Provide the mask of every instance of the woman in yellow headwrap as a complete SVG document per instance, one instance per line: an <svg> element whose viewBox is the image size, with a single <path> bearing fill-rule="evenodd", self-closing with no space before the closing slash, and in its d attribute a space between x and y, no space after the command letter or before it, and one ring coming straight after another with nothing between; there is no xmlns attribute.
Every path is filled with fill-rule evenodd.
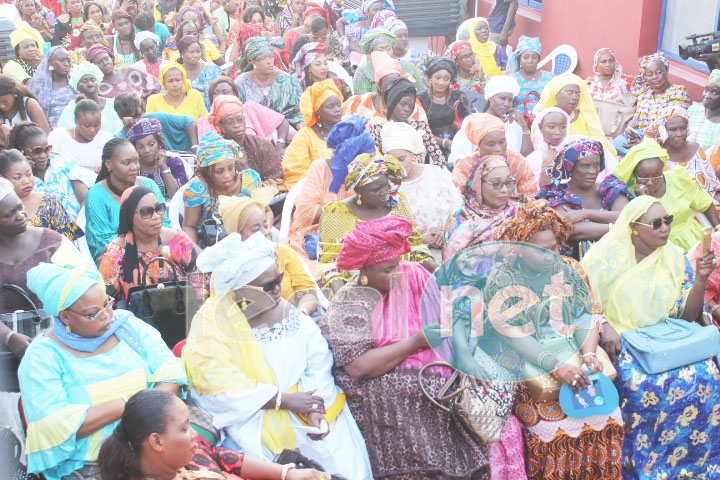
<svg viewBox="0 0 720 480"><path fill-rule="evenodd" d="M571 118L569 135L580 135L600 141L607 152L609 151L616 155L617 151L610 141L606 137L587 84L583 79L573 73L566 73L553 78L543 89L541 96L533 111L536 115L550 107L558 107L565 111ZM533 123L532 129L534 134L539 127Z"/></svg>
<svg viewBox="0 0 720 480"><path fill-rule="evenodd" d="M288 147L283 158L283 167L285 174L287 187L290 188L306 176L308 169L314 160L329 158L333 152L327 148L327 138L333 126L342 120L342 108L343 96L332 79L326 79L307 88L300 98L299 107L304 119L305 127L299 130Z"/></svg>
<svg viewBox="0 0 720 480"><path fill-rule="evenodd" d="M43 57L42 51L44 42L43 38L39 32L24 21L17 22L15 30L10 35L10 40L11 44L14 49L16 58L6 62L2 70L3 74L11 76L21 83L27 83L34 74Z"/></svg>
<svg viewBox="0 0 720 480"><path fill-rule="evenodd" d="M618 179L628 184L628 189L636 195L649 195L658 199L669 213L675 217L669 240L686 252L701 239L701 225L693 218L693 210L705 213L713 227L720 223L717 212L713 204L713 198L690 174L685 168L677 168L667 171L666 165L669 159L668 152L654 140L647 139L629 150L627 154L611 175L601 184L601 188Z"/></svg>
<svg viewBox="0 0 720 480"><path fill-rule="evenodd" d="M183 66L175 62L169 62L162 66L159 77L161 86L168 92L165 94L160 93L151 95L148 99L147 104L146 113L161 112L187 116L196 121L200 118L209 115L201 94L192 88L190 83L187 78L187 74Z"/></svg>
<svg viewBox="0 0 720 480"><path fill-rule="evenodd" d="M504 48L489 39L490 33L489 21L485 18L479 17L472 20L469 24L470 42L473 52L481 64L484 73L488 76L494 76L503 75L507 64L508 58L507 54Z"/></svg>

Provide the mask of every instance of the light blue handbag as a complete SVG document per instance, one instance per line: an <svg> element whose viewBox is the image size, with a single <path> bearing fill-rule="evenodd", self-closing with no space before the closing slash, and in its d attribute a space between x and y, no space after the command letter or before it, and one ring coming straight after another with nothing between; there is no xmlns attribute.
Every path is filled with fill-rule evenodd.
<svg viewBox="0 0 720 480"><path fill-rule="evenodd" d="M704 326L681 319L669 318L665 322L628 331L622 334L622 338L627 348L633 355L647 374L656 374L677 368L717 356L720 349L720 332L715 325Z"/></svg>

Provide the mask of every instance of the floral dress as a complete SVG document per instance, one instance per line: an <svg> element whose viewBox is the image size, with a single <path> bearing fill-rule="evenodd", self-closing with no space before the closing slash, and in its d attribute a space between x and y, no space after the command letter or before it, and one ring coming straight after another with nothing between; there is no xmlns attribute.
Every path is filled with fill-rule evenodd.
<svg viewBox="0 0 720 480"><path fill-rule="evenodd" d="M691 106L691 101L687 88L679 85L672 85L659 95L655 95L651 89L647 89L638 95L636 113L637 127L642 130L648 129L659 115L660 110L668 106L677 105L687 109Z"/></svg>
<svg viewBox="0 0 720 480"><path fill-rule="evenodd" d="M62 234L72 241L80 238L85 235L83 231L74 221L66 211L59 197L53 194L45 193L43 197L36 213L32 217L28 218L28 225L50 229Z"/></svg>
<svg viewBox="0 0 720 480"><path fill-rule="evenodd" d="M519 113L526 113L525 104L525 100L529 93L533 91L537 92L537 97L533 95L528 98L528 111L532 112L534 106L538 101L543 90L547 84L555 76L552 72L537 70L541 72L541 77L536 80L528 80L523 77L519 71L511 75L517 80L517 81L521 88L519 94L513 99L513 106Z"/></svg>
<svg viewBox="0 0 720 480"><path fill-rule="evenodd" d="M261 87L254 83L249 73L243 73L237 78L236 83L240 93L240 97L243 102L254 101L275 111L283 114L289 123L294 126L304 122L299 106L300 98L303 92L299 82L293 76L281 71L277 71L277 76L274 82L268 87Z"/></svg>
<svg viewBox="0 0 720 480"><path fill-rule="evenodd" d="M97 174L89 169L76 166L72 163L67 161L62 157L54 154L50 154L50 162L43 180L35 176L35 185L34 190L40 192L53 194L59 197L63 206L71 219L75 219L81 208L80 204L76 196L72 185L72 181L77 180L82 182L89 188L94 185Z"/></svg>

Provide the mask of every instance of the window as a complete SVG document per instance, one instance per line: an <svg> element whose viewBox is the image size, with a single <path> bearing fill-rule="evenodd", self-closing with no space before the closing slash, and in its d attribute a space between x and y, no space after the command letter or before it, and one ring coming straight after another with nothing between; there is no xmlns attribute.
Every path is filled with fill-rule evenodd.
<svg viewBox="0 0 720 480"><path fill-rule="evenodd" d="M663 0L662 16L660 28L659 49L669 57L693 67L707 72L708 70L704 63L691 58L684 60L679 56L678 45L692 44L685 37L689 35L709 33L718 30L720 11L720 0Z"/></svg>
<svg viewBox="0 0 720 480"><path fill-rule="evenodd" d="M534 9L538 10L542 10L542 0L519 0L519 4L528 6Z"/></svg>

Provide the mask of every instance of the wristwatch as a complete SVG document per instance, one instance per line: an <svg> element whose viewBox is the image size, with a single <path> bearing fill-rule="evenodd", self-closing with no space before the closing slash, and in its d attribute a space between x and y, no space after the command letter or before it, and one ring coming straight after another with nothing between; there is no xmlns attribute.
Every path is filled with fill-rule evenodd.
<svg viewBox="0 0 720 480"><path fill-rule="evenodd" d="M162 170L161 173L164 174L171 173L171 169L169 168L165 169L167 170Z"/></svg>

